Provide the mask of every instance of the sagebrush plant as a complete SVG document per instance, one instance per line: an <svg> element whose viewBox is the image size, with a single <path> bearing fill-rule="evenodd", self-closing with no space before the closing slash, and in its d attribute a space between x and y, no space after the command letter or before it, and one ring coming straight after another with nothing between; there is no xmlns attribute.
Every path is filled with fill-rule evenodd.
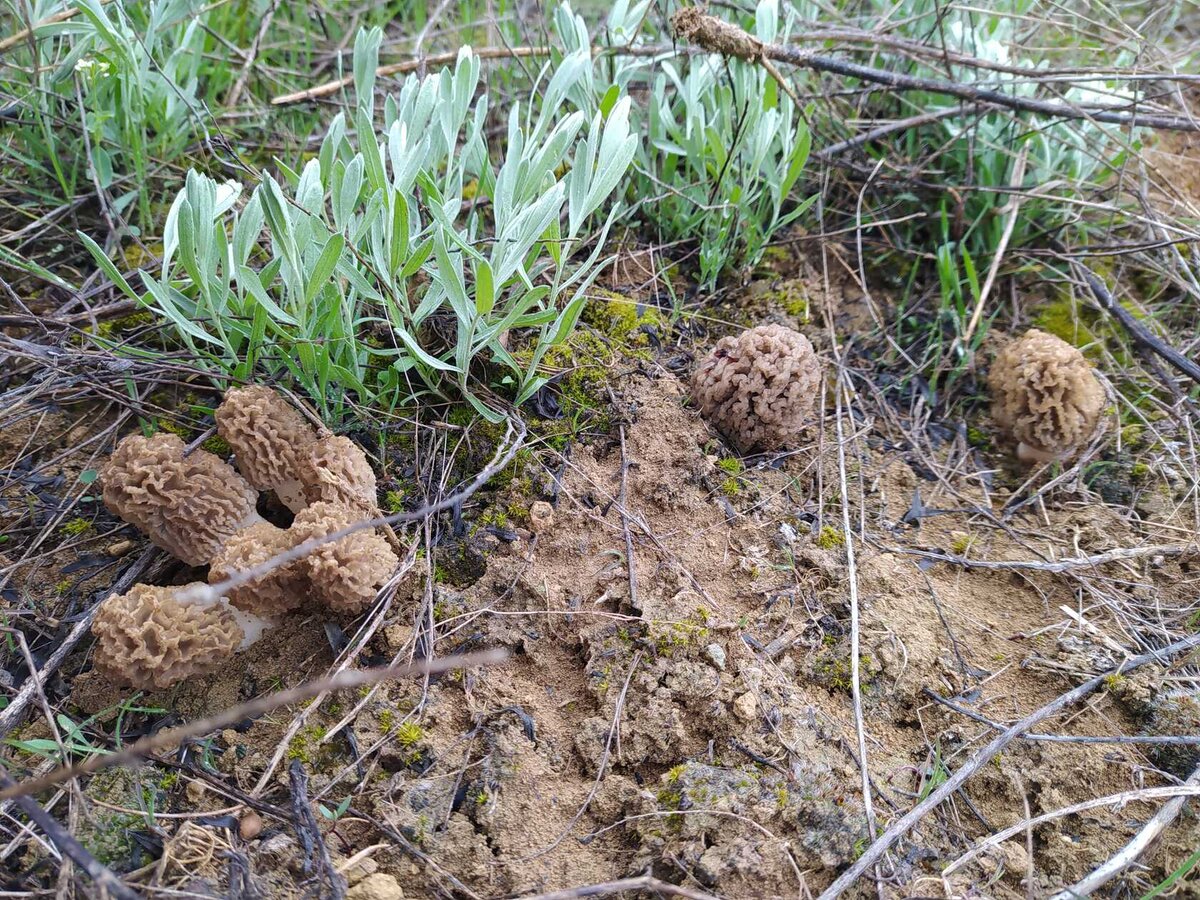
<svg viewBox="0 0 1200 900"><path fill-rule="evenodd" d="M32 39L11 50L37 73L36 81L20 82L20 69L7 70L3 90L21 98L17 107L18 123L8 149L34 173L50 168L61 196L70 197L91 178L103 190L112 192L112 209L123 216L127 211L144 226L152 220L149 170L154 161L175 158L198 132L197 92L208 35L205 29L213 12L200 0L153 0L144 4L103 3L98 0L78 0L74 18L38 29ZM38 21L63 10L61 2L36 2L30 8L30 21Z"/></svg>
<svg viewBox="0 0 1200 900"><path fill-rule="evenodd" d="M756 266L773 237L805 212L811 200L793 204L791 194L806 163L810 147L810 133L797 106L763 67L713 54L657 59L622 59L619 54L596 61L598 79L592 89L597 98L625 88L635 78L649 82L647 105L635 109L635 124L647 136L636 155L629 193L655 242L695 245L701 286L711 289L722 275ZM648 3L614 5L603 30L605 47L616 49L639 42ZM786 41L795 14L781 18L777 0L759 0L752 22L743 22L764 42ZM568 10L554 19L561 40L569 47L587 46L587 30Z"/></svg>
<svg viewBox="0 0 1200 900"><path fill-rule="evenodd" d="M361 403L388 410L426 396L467 398L482 415L497 421L503 415L479 396L485 361L519 405L546 382L538 367L547 351L572 333L601 265L605 238L619 207L607 202L627 170L638 144L629 124L630 100L616 97L589 116L568 102L572 87L591 62L588 50L569 54L556 66L547 66L534 92L541 102L511 104L501 155L485 130L489 94L479 91L480 63L469 47L461 49L454 67L421 79L412 75L384 102L382 131L375 131L375 72L382 32L376 28L360 32L353 51L356 109L333 119L316 156L296 172L282 165L284 185L267 174L242 203L243 187L191 171L166 220L161 272L138 272L147 292L139 296L88 238L80 235L119 287L165 317L200 365L244 379L287 372L336 419L347 390ZM595 234L589 232L602 207L609 207ZM581 258L576 251L590 239L591 251Z"/></svg>
<svg viewBox="0 0 1200 900"><path fill-rule="evenodd" d="M1131 138L1114 127L1085 120L1049 122L1039 117L996 111L989 113L951 116L903 134L898 148L882 146L878 154L899 153L936 172L940 182L967 189L943 195L934 217L912 226L907 243L933 254L941 304L937 324L943 333L931 343L926 363L935 387L944 362L953 376L974 356L995 310L967 340L968 325L980 294L980 281L1002 244L1020 157L1024 157L1020 188L1032 193L1022 199L1008 241L1010 251L1058 236L1066 229L1088 227L1073 200L1085 195L1116 170ZM933 30L948 49L1000 65L1034 71L1049 64L1043 55L1021 53L1040 11L1038 0L1006 0L989 11L942 6L934 0L911 0L895 33L914 40L926 40ZM1062 93L1065 102L1114 102L1132 99L1114 82L1100 80L1079 83ZM959 65L911 61L902 67L908 74L964 82L981 80L981 70ZM1041 87L1031 76L1001 71L987 71L988 86L1021 97L1033 97ZM936 93L912 92L904 97L906 113L936 113L959 105L959 100ZM910 208L927 208L919 199L901 196L899 209L890 206L888 216L899 217ZM895 13L888 0L874 0L874 12L882 20ZM1106 64L1128 64L1128 58L1106 59Z"/></svg>

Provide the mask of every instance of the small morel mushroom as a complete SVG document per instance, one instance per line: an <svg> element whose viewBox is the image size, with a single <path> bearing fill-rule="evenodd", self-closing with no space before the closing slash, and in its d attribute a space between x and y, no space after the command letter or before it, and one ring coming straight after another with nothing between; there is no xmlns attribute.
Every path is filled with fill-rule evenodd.
<svg viewBox="0 0 1200 900"><path fill-rule="evenodd" d="M1023 462L1036 463L1067 459L1094 437L1105 402L1105 394L1091 367L1079 350L1056 336L1032 328L1020 338L1010 342L996 356L989 374L989 386L993 397L992 414L997 424L1017 441L1017 456Z"/></svg>
<svg viewBox="0 0 1200 900"><path fill-rule="evenodd" d="M305 459L301 463L300 478L307 503L324 502L340 503L370 514L377 510L377 484L376 477L364 452L356 443L344 436L330 435L318 439L309 446Z"/></svg>
<svg viewBox="0 0 1200 900"><path fill-rule="evenodd" d="M95 638L94 667L101 675L116 683L144 690L165 688L193 675L207 674L216 670L243 645L246 633L231 609L221 601L214 604L185 604L176 599L176 593L187 588L155 587L139 583L122 595L112 595L99 606L92 627Z"/></svg>
<svg viewBox="0 0 1200 900"><path fill-rule="evenodd" d="M358 614L370 606L379 590L396 569L398 560L386 540L373 529L361 529L337 540L320 545L301 560L315 598L337 613ZM297 543L329 535L352 524L365 515L360 508L329 501L316 501L298 514L291 528Z"/></svg>
<svg viewBox="0 0 1200 900"><path fill-rule="evenodd" d="M316 431L282 395L267 387L253 385L229 390L214 413L219 434L227 441L234 452L237 466L250 484L261 490L273 490L283 504L296 513L307 504L299 480L302 464L307 458L310 446L317 438Z"/></svg>
<svg viewBox="0 0 1200 900"><path fill-rule="evenodd" d="M134 434L122 440L100 472L103 499L109 510L145 533L151 541L192 566L207 564L235 531L260 520L255 509L257 492L230 466L211 453L198 449L185 457L183 441L176 435L160 432L149 438Z"/></svg>
<svg viewBox="0 0 1200 900"><path fill-rule="evenodd" d="M291 611L300 606L308 594L308 587L299 562L281 565L258 577L224 592L231 604L238 609L260 617L270 619ZM238 573L253 568L294 547L297 542L296 533L262 521L240 531L231 537L211 564L208 583L216 584Z"/></svg>
<svg viewBox="0 0 1200 900"><path fill-rule="evenodd" d="M819 399L822 375L820 363L809 340L802 334L784 326L774 324L750 328L738 335L722 338L710 354L700 362L692 380L693 396L702 413L741 452L777 450L791 443L814 413Z"/></svg>

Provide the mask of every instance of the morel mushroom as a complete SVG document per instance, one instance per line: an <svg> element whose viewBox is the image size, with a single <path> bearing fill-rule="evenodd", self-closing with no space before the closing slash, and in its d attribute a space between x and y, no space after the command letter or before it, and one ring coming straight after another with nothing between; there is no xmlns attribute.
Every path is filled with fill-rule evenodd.
<svg viewBox="0 0 1200 900"><path fill-rule="evenodd" d="M809 340L802 334L784 326L773 324L749 329L738 335L722 338L710 354L699 364L692 381L693 396L702 413L741 452L778 450L792 442L816 410L822 379L820 363Z"/></svg>
<svg viewBox="0 0 1200 900"><path fill-rule="evenodd" d="M376 477L364 452L355 442L343 436L329 435L314 441L309 447L300 469L300 478L307 503L326 502L340 503L366 513L374 513L377 508L377 484Z"/></svg>
<svg viewBox="0 0 1200 900"><path fill-rule="evenodd" d="M992 414L995 421L1017 441L1017 456L1024 463L1038 463L1067 459L1088 442L1096 432L1105 402L1105 393L1088 362L1079 350L1056 336L1032 328L1020 338L1007 344L994 359L989 375L989 386L993 396Z"/></svg>
<svg viewBox="0 0 1200 900"><path fill-rule="evenodd" d="M337 613L358 614L370 606L378 591L396 569L398 560L386 540L373 529L361 529L337 540L322 544L305 556L302 561L314 597ZM347 527L364 516L362 509L341 503L326 501L317 501L298 513L292 527L297 543L326 536Z"/></svg>
<svg viewBox="0 0 1200 900"><path fill-rule="evenodd" d="M139 583L122 595L112 595L99 606L92 627L95 638L94 669L113 682L144 690L165 688L193 675L207 674L216 670L243 645L247 634L231 609L221 601L215 604L185 604L176 599L176 592L187 588L156 587Z"/></svg>
<svg viewBox="0 0 1200 900"><path fill-rule="evenodd" d="M271 620L300 606L308 594L308 587L298 561L281 565L247 582L228 589L225 594L231 604L238 609ZM215 585L236 574L253 568L294 547L297 542L296 533L262 521L240 531L231 537L211 564L208 583Z"/></svg>
<svg viewBox="0 0 1200 900"><path fill-rule="evenodd" d="M255 509L257 492L230 466L211 453L199 449L186 456L184 442L176 435L160 431L149 439L135 434L123 439L101 471L103 500L110 511L143 531L152 542L192 566L206 565L235 531L260 520Z"/></svg>
<svg viewBox="0 0 1200 900"><path fill-rule="evenodd" d="M294 512L304 508L306 502L299 480L302 464L307 458L310 446L317 438L315 429L277 391L262 386L253 385L229 390L215 413L218 432L232 447L238 468L252 486L261 490L273 490L283 504Z"/></svg>

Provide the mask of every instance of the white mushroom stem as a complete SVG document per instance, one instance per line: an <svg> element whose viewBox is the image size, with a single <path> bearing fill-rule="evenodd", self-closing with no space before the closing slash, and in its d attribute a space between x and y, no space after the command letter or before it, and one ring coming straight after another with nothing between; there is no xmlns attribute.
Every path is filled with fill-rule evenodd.
<svg viewBox="0 0 1200 900"><path fill-rule="evenodd" d="M1020 461L1027 464L1046 464L1062 460L1069 456L1070 451L1054 453L1033 447L1024 442L1019 442L1015 453Z"/></svg>
<svg viewBox="0 0 1200 900"><path fill-rule="evenodd" d="M222 598L222 601L233 615L241 628L244 636L239 649L244 650L258 641L267 629L274 627L277 623L272 620L260 617L233 606Z"/></svg>
<svg viewBox="0 0 1200 900"><path fill-rule="evenodd" d="M234 607L224 596L211 592L190 590L185 588L174 592L174 599L183 606L219 606L230 612L242 630L243 638L238 650L243 650L258 641L265 630L278 624L270 619L263 618Z"/></svg>
<svg viewBox="0 0 1200 900"><path fill-rule="evenodd" d="M307 502L304 497L303 488L299 480L293 479L275 485L273 489L281 502L294 513L299 512L307 506Z"/></svg>

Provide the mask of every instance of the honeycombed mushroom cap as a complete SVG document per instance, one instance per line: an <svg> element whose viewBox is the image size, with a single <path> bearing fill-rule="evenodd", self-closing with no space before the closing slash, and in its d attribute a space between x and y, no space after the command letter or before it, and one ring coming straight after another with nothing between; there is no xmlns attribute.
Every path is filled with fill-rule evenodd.
<svg viewBox="0 0 1200 900"><path fill-rule="evenodd" d="M1020 338L1007 344L996 356L989 374L989 385L993 398L992 414L995 422L1036 455L1045 458L1062 458L1081 448L1096 432L1105 403L1105 394L1090 365L1079 350L1056 336L1032 328Z"/></svg>
<svg viewBox="0 0 1200 900"><path fill-rule="evenodd" d="M214 671L239 648L244 635L232 612L222 605L183 605L173 595L182 588L158 587L138 584L125 594L111 596L103 602L97 611L92 627L95 638L94 668L111 681L143 690L166 688L189 677Z"/></svg>
<svg viewBox="0 0 1200 900"><path fill-rule="evenodd" d="M297 562L276 567L265 574L225 592L227 598L231 604L241 610L263 618L272 618L295 609L301 605L307 594L307 585ZM279 528L268 522L262 521L240 530L229 539L210 567L209 584L216 584L235 574L252 568L295 546L297 540L295 532Z"/></svg>
<svg viewBox="0 0 1200 900"><path fill-rule="evenodd" d="M397 568L398 560L385 539L372 529L363 529L332 542L325 543L304 557L303 562L315 597L337 613L356 614L366 609L374 600L379 589ZM298 513L292 527L298 543L331 534L362 518L363 514L360 509L336 502L318 501Z"/></svg>
<svg viewBox="0 0 1200 900"><path fill-rule="evenodd" d="M267 387L252 385L229 390L215 414L219 434L228 442L235 455L237 466L252 486L264 490L275 490L282 502L296 512L305 504L298 481L311 444L317 439L316 431L282 395Z"/></svg>
<svg viewBox="0 0 1200 900"><path fill-rule="evenodd" d="M821 365L809 340L797 331L777 324L750 328L738 335L722 338L709 355L700 362L692 381L694 399L704 416L742 452L776 450L790 443L814 414L820 394Z"/></svg>
<svg viewBox="0 0 1200 900"><path fill-rule="evenodd" d="M101 471L103 501L114 514L139 528L156 544L190 565L206 565L235 531L256 518L257 492L230 466L211 453L199 449L185 457L183 441L175 435L161 431L150 438L134 434L123 439Z"/></svg>
<svg viewBox="0 0 1200 900"><path fill-rule="evenodd" d="M374 510L377 505L377 484L376 477L364 452L356 443L344 436L329 435L318 439L311 444L300 471L300 479L306 500L310 503L321 502L335 502L367 511Z"/></svg>

